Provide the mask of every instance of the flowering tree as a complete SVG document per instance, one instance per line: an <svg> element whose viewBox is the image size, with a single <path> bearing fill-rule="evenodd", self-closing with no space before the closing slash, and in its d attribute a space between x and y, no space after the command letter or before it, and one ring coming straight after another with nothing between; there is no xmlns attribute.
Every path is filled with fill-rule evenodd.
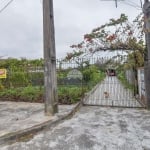
<svg viewBox="0 0 150 150"><path fill-rule="evenodd" d="M136 61L141 61L137 64L139 64L139 66L143 65L144 46L144 38L143 21L144 19L141 12L131 23L130 23L127 16L125 14L121 14L119 18L117 19L110 19L109 22L94 29L93 29L91 33L87 34L84 35L83 40L82 42L78 44L74 44L70 46L73 50L73 52L71 53L67 53L65 60L69 60L77 58L82 58L87 56L88 55L92 55L100 52L101 51L108 51L122 50L126 52L130 55L129 59L133 57L135 57Z"/></svg>

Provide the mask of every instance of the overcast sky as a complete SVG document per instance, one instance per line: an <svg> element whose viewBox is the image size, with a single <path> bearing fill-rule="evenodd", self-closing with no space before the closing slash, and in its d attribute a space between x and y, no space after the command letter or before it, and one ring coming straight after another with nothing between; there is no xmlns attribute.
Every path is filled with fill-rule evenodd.
<svg viewBox="0 0 150 150"><path fill-rule="evenodd" d="M134 5L133 3L140 5L140 0L125 0L125 2L118 2L118 8L115 7L115 2L108 0L53 0L54 2L55 27L56 49L57 54L57 58L64 57L67 52L71 52L70 45L78 43L82 41L84 33L89 33L92 29L101 25L107 22L111 18L118 18L122 12L128 15L130 20L134 19L141 11L141 10L126 4L126 2ZM0 56L20 58L18 57L25 57L30 59L35 58L43 58L43 29L42 24L43 26L42 17L42 0L14 0L0 15ZM4 7L9 0L0 0L0 9Z"/></svg>

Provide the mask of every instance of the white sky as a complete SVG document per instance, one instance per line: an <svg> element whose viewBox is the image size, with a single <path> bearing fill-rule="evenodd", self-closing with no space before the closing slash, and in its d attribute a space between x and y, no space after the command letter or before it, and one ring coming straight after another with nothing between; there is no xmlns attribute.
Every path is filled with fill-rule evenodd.
<svg viewBox="0 0 150 150"><path fill-rule="evenodd" d="M130 6L125 3L131 3L135 6L134 2L140 6L140 0L126 0L123 2L118 2L118 8L115 7L115 2L110 0L54 0L55 29L56 47L57 58L63 58L67 52L71 52L70 45L78 43L82 41L84 34L91 32L92 29L97 27L107 22L111 18L118 18L122 12L128 15L130 20L134 19L141 11L141 10L131 6ZM35 58L43 58L43 35L42 4L42 0L14 0L11 5L0 14L0 56L20 58L18 57L25 57L30 59ZM0 9L6 4L9 0L0 0Z"/></svg>

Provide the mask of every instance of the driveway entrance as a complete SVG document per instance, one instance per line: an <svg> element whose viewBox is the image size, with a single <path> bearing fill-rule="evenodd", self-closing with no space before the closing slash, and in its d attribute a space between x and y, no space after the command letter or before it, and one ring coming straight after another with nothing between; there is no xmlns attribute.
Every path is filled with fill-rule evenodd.
<svg viewBox="0 0 150 150"><path fill-rule="evenodd" d="M106 76L106 78L100 83L89 93L88 94L84 100L83 99L83 104L86 105L92 105L107 106L111 106L128 107L142 107L142 106L137 99L136 99L132 90L125 88L117 78L116 76Z"/></svg>

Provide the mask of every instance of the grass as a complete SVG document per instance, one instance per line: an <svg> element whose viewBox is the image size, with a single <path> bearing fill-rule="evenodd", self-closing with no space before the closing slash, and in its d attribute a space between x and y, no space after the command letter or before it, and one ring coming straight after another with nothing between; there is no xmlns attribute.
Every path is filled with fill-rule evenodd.
<svg viewBox="0 0 150 150"><path fill-rule="evenodd" d="M35 102L42 102L43 100L43 89L39 88L41 87L37 87L27 86L29 87L19 88L3 89L0 93L0 99L2 100L17 101Z"/></svg>
<svg viewBox="0 0 150 150"><path fill-rule="evenodd" d="M81 99L83 95L87 90L87 88L85 87L69 86L59 86L58 89L58 93L59 103L64 104L70 104L75 103L81 100Z"/></svg>
<svg viewBox="0 0 150 150"><path fill-rule="evenodd" d="M118 79L120 80L124 87L133 91L134 91L135 87L134 89L134 85L130 84L127 80L125 76L125 75L124 71L120 71L116 74L118 74Z"/></svg>
<svg viewBox="0 0 150 150"><path fill-rule="evenodd" d="M16 101L33 102L44 102L43 95L44 95L44 91L43 88L39 87L31 86L27 86L29 87L21 88L3 89L0 93L0 100ZM59 104L70 104L75 103L81 100L83 93L87 91L87 88L85 88L74 86L59 86L58 89L58 98Z"/></svg>

